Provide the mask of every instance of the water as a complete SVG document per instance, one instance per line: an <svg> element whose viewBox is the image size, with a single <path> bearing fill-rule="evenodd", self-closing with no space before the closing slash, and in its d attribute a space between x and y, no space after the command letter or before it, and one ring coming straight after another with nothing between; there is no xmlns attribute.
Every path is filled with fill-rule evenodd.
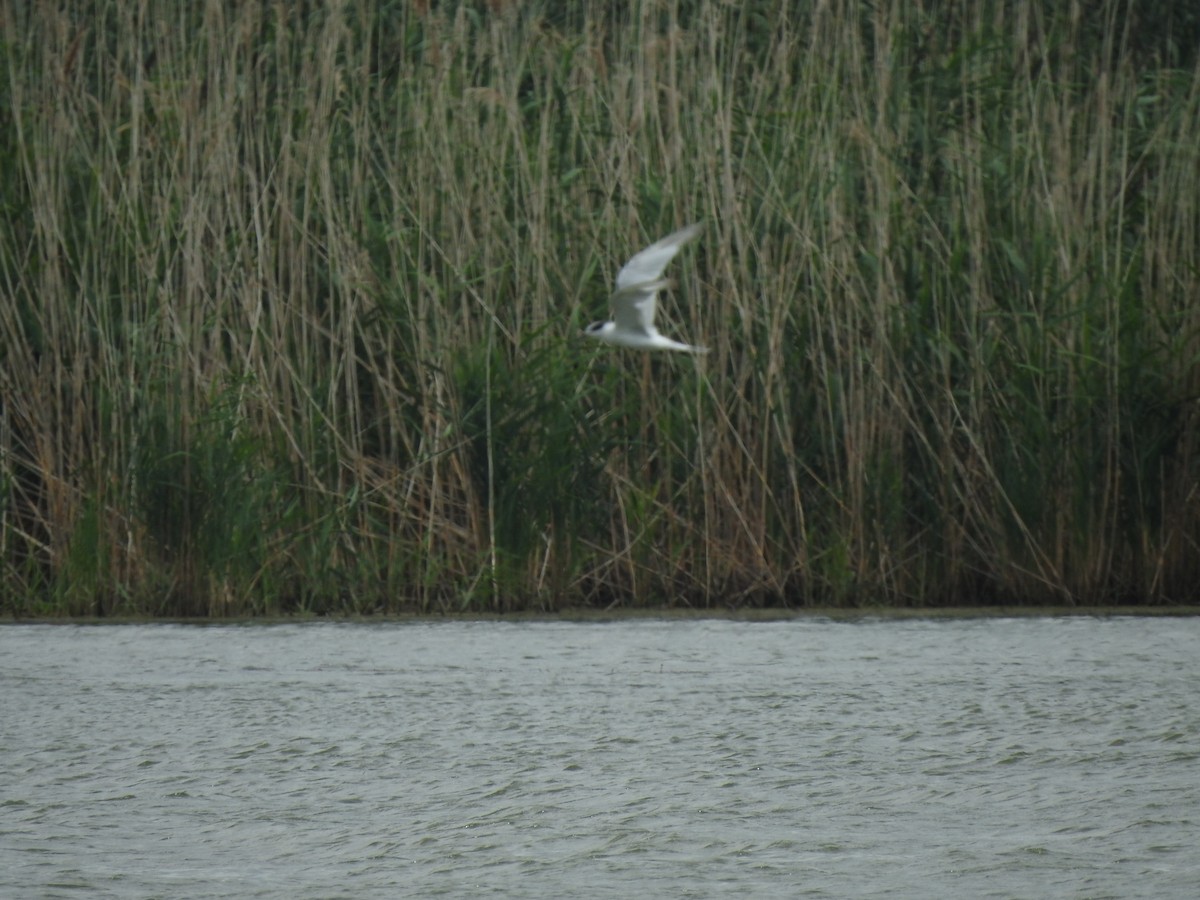
<svg viewBox="0 0 1200 900"><path fill-rule="evenodd" d="M628 621L608 624L462 622L245 626L0 626L0 897L140 897L388 898L400 896L627 897L1194 897L1200 880L1200 619L1066 619L861 622Z"/></svg>

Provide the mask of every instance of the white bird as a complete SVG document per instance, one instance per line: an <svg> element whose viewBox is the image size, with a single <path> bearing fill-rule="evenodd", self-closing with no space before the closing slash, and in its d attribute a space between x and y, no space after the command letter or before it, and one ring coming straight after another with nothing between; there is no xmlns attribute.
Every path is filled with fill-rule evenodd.
<svg viewBox="0 0 1200 900"><path fill-rule="evenodd" d="M657 292L671 283L660 276L681 247L699 235L702 225L695 223L671 234L634 255L617 274L615 290L610 299L614 321L591 323L583 333L588 336L613 345L646 350L668 350L706 354L707 348L678 342L660 334L654 325Z"/></svg>

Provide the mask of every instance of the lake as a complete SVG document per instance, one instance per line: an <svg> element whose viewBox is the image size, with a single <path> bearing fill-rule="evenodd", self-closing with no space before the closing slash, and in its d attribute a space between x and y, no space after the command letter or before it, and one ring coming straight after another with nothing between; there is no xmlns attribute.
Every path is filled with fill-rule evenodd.
<svg viewBox="0 0 1200 900"><path fill-rule="evenodd" d="M454 621L240 625L5 625L0 635L0 897L135 897L388 898L401 896L636 897L1192 898L1200 879L1200 618L1065 617L746 622L724 620Z"/></svg>

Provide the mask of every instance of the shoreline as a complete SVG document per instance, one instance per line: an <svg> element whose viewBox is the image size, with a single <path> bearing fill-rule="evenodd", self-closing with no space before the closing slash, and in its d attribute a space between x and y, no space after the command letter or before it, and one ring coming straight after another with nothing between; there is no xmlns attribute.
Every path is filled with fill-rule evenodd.
<svg viewBox="0 0 1200 900"><path fill-rule="evenodd" d="M680 607L653 607L622 609L569 608L559 611L408 613L325 615L308 614L216 617L80 616L63 617L45 616L5 618L0 624L8 626L48 624L59 625L136 625L149 624L205 626L224 625L268 625L320 623L339 624L397 624L445 622L567 622L603 624L631 620L701 620L768 623L802 620L827 620L835 622L857 622L871 620L915 620L1029 618L1128 618L1191 617L1200 616L1200 605L1166 604L1162 605L1044 606L1021 606L1017 605L847 609L820 607L800 609L769 608L721 609L699 609Z"/></svg>

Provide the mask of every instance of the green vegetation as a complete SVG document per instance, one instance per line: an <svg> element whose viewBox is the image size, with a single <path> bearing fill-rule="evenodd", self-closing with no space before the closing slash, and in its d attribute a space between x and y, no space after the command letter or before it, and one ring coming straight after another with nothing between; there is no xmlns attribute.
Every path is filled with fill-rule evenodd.
<svg viewBox="0 0 1200 900"><path fill-rule="evenodd" d="M0 25L0 608L10 615L225 615L634 606L1194 603L1200 557L1200 13L1148 4L822 3L647 0L627 6L510 2L152 3L73 0L8 8ZM708 228L676 261L664 318L678 336L713 348L705 359L615 351L578 338L579 329L606 314L610 279L633 250L694 219Z"/></svg>

